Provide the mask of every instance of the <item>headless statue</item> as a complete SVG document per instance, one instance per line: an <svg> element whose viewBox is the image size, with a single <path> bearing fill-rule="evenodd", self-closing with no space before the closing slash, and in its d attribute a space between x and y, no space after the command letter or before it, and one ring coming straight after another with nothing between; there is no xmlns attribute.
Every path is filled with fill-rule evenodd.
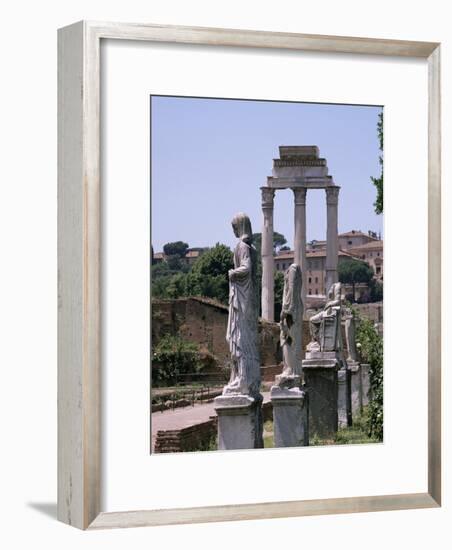
<svg viewBox="0 0 452 550"><path fill-rule="evenodd" d="M301 270L298 264L291 264L285 273L284 280L283 300L280 321L280 342L283 354L283 369L282 374L276 377L276 384L282 387L299 385L302 372L302 326L303 314L302 291L302 275Z"/></svg>
<svg viewBox="0 0 452 550"><path fill-rule="evenodd" d="M341 324L341 283L334 283L330 288L328 294L327 301L323 310L311 317L309 322L311 337L311 341L307 347L308 351L342 351Z"/></svg>

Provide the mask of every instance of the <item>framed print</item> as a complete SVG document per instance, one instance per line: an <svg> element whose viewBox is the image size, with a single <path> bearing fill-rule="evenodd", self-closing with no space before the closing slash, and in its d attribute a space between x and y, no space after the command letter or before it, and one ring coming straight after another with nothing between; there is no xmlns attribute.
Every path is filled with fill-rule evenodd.
<svg viewBox="0 0 452 550"><path fill-rule="evenodd" d="M440 253L440 45L435 43L147 25L81 22L59 30L59 227L58 516L66 523L85 529L435 507L441 504Z"/></svg>

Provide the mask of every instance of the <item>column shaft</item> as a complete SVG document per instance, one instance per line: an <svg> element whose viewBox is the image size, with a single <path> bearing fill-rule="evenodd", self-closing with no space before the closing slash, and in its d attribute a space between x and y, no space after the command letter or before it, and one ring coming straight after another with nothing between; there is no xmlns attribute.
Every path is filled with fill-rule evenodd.
<svg viewBox="0 0 452 550"><path fill-rule="evenodd" d="M306 274L307 270L306 253L306 188L293 188L295 205L294 208L294 263L298 264L302 272L302 300L304 307L306 302L307 286L307 279Z"/></svg>
<svg viewBox="0 0 452 550"><path fill-rule="evenodd" d="M262 187L262 201L263 219L261 247L262 269L262 295L261 299L262 313L262 318L268 321L274 321L274 262L273 239L273 217L274 195L274 189L267 187Z"/></svg>
<svg viewBox="0 0 452 550"><path fill-rule="evenodd" d="M338 198L340 186L326 188L327 218L327 237L326 262L325 293L327 294L332 284L338 281L337 267L338 263Z"/></svg>

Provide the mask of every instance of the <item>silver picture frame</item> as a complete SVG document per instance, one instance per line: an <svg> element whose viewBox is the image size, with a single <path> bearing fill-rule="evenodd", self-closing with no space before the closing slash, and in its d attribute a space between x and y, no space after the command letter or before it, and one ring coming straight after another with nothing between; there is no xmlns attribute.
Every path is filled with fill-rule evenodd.
<svg viewBox="0 0 452 550"><path fill-rule="evenodd" d="M58 304L58 519L81 529L91 529L254 519L439 507L441 503L441 176L440 43L224 29L82 21L58 30ZM332 53L370 54L381 56L400 56L423 59L428 62L428 364L428 489L425 493L383 495L174 509L110 512L101 510L101 411L100 406L101 384L100 218L100 44L102 39L131 40L171 43L299 50Z"/></svg>

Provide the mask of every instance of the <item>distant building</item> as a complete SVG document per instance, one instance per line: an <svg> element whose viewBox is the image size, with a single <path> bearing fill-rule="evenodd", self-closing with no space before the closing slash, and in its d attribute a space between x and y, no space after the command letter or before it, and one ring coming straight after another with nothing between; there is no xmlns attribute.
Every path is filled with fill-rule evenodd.
<svg viewBox="0 0 452 550"><path fill-rule="evenodd" d="M325 295L325 280L326 272L325 268L326 258L326 248L314 251L307 251L306 255L307 265L307 272L306 276L307 292L307 296L321 296ZM285 272L290 265L294 260L294 251L290 250L279 253L274 258L276 271ZM344 262L359 258L346 251L340 250L339 252L338 265Z"/></svg>
<svg viewBox="0 0 452 550"><path fill-rule="evenodd" d="M339 248L343 250L348 250L354 247L361 246L369 243L378 241L378 235L374 232L370 231L369 230L367 234L358 230L351 230L351 231L344 233L338 235L339 243Z"/></svg>
<svg viewBox="0 0 452 550"><path fill-rule="evenodd" d="M196 247L198 248L189 248L186 253L184 257L180 259L182 262L187 264L188 265L193 265L196 261L208 248Z"/></svg>
<svg viewBox="0 0 452 550"><path fill-rule="evenodd" d="M365 233L359 230L352 230L338 235L339 243L339 264L350 259L356 259L364 261L373 268L377 280L383 281L383 242L375 232L369 231ZM307 262L307 294L311 296L324 295L326 250L326 240L314 240L307 244L306 258ZM294 252L291 250L278 253L274 258L276 271L285 272L294 259ZM366 291L367 285L356 285L357 296Z"/></svg>
<svg viewBox="0 0 452 550"><path fill-rule="evenodd" d="M191 248L187 249L185 256L181 258L181 262L187 265L193 265L198 258L209 248L205 247L197 247L195 248ZM153 255L153 264L161 263L167 260L167 258L164 252L158 252Z"/></svg>
<svg viewBox="0 0 452 550"><path fill-rule="evenodd" d="M323 249L327 248L326 247L326 240L314 240L308 243L306 248L307 252L311 252Z"/></svg>
<svg viewBox="0 0 452 550"><path fill-rule="evenodd" d="M153 263L155 264L163 262L165 260L165 256L163 252L158 252L153 254Z"/></svg>
<svg viewBox="0 0 452 550"><path fill-rule="evenodd" d="M375 278L379 280L383 280L383 240L374 240L358 246L354 246L349 249L349 252L355 255L370 265L374 270Z"/></svg>

